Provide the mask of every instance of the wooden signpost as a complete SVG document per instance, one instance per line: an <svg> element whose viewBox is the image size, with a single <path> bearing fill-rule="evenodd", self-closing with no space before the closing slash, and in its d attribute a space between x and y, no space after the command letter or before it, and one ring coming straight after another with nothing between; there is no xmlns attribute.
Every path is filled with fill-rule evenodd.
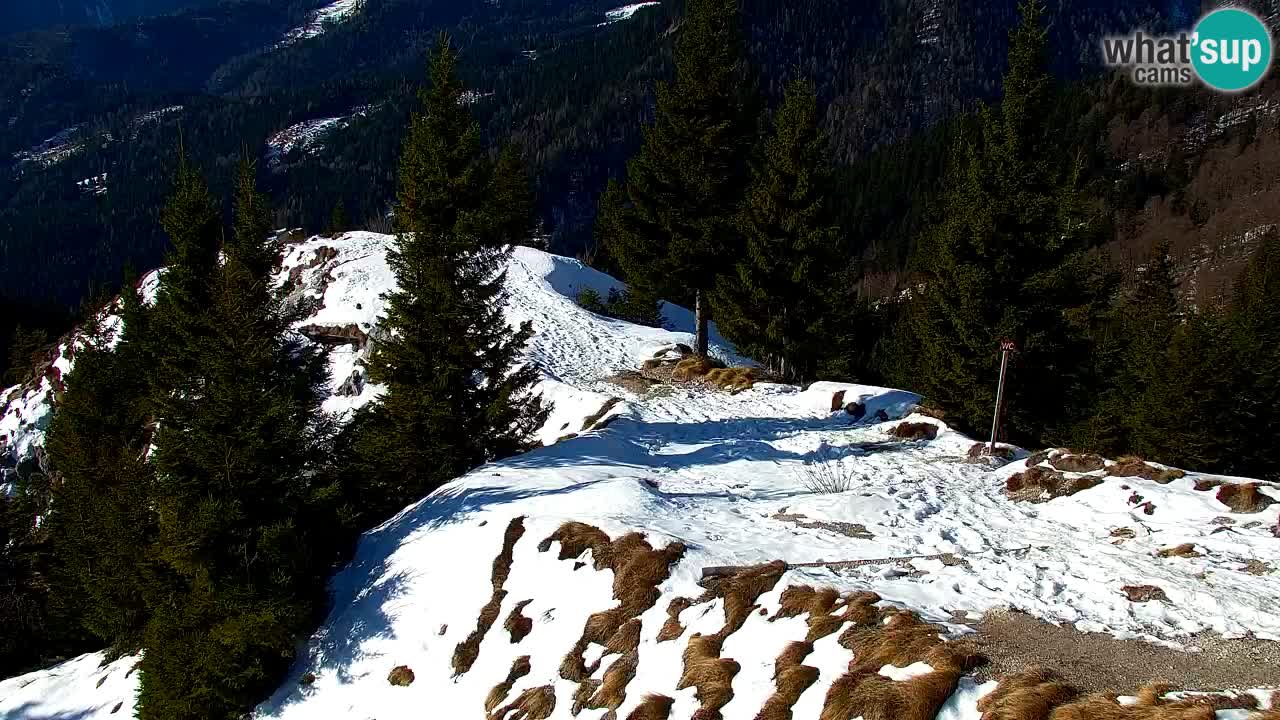
<svg viewBox="0 0 1280 720"><path fill-rule="evenodd" d="M994 456L1004 398L1004 390L1009 357L1010 353L1019 351L1016 344L1012 339L1001 339L1000 344L1001 360L998 385L990 440L987 453Z"/></svg>

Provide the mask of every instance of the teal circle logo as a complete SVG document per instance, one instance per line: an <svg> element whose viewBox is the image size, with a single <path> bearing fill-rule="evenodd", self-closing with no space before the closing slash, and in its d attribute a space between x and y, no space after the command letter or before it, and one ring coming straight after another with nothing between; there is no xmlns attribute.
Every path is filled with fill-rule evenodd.
<svg viewBox="0 0 1280 720"><path fill-rule="evenodd" d="M1191 59L1194 69L1204 83L1215 90L1230 92L1246 90L1259 82L1269 69L1272 56L1272 41L1266 25L1254 13L1238 8L1222 8L1206 15L1195 25L1192 43Z"/></svg>

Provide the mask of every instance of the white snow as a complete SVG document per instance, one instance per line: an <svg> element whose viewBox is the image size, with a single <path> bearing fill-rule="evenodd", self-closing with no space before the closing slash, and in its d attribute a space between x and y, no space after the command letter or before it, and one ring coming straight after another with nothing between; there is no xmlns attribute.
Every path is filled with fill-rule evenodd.
<svg viewBox="0 0 1280 720"><path fill-rule="evenodd" d="M283 47L305 39L316 37L324 33L330 24L346 21L359 12L363 4L363 0L337 0L332 3L313 11L305 24L289 31L276 47Z"/></svg>
<svg viewBox="0 0 1280 720"><path fill-rule="evenodd" d="M907 565L792 569L759 603L772 615L783 587L801 583L873 591L958 635L969 630L953 618L1007 607L1086 630L1184 645L1199 631L1280 640L1275 579L1244 572L1245 561L1280 556L1280 542L1269 533L1280 517L1280 504L1253 515L1233 514L1209 492L1194 491L1195 472L1164 486L1136 478L1107 478L1096 488L1041 504L1012 503L1003 494L1005 478L1026 466L1023 460L996 470L962 461L973 440L928 417L941 428L935 441L898 442L888 432L919 400L913 393L858 384L818 383L807 389L765 383L736 395L678 385L638 397L602 378L634 367L666 345L692 342L693 317L683 308L664 304L669 330L643 327L585 312L572 300L584 286L605 293L618 282L574 260L517 247L507 269L508 321L532 321L536 333L525 355L544 377L538 389L555 407L540 436L550 446L482 467L446 485L363 537L353 561L332 579L332 610L278 690L255 712L255 718L404 718L473 716L519 655L532 657L532 672L511 691L549 684L557 690L556 720L569 718L574 685L559 678L557 668L590 614L613 607L610 572L575 566L535 547L565 520L589 521L614 536L639 529L656 548L678 539L688 547L654 607L643 615L639 666L617 717L626 717L649 691L674 697L673 718L689 717L698 705L692 688L676 691L685 639L693 632L716 632L725 619L720 601L693 606L681 615L685 636L674 642L655 642L671 598L700 596L696 581L703 566L752 564L780 559L793 563L956 553L965 564L918 558ZM294 297L313 303L306 324L360 327L375 338L386 292L395 286L385 260L391 237L348 232L337 238L317 237L286 247L279 283L292 282ZM122 684L102 693L90 655L58 668L0 682L0 718L108 717L102 709L133 692ZM751 720L772 691L772 662L781 648L805 635L804 617L768 622L754 613L723 649L742 664L725 720ZM475 667L455 680L449 665L454 647L470 633L491 591L489 572L509 520L526 517L497 624L484 637ZM835 634L819 640L805 663L820 669L819 679L793 707L796 720L817 719L827 690L852 659ZM802 483L806 462L841 462L856 480L847 493L813 494ZM993 686L965 678L939 718L977 720L976 701ZM353 344L329 351L335 388L361 363L368 349ZM0 431L12 435L12 417L47 414L47 397L26 393L0 417ZM875 537L864 540L774 517L782 512L816 521L860 523ZM500 622L523 599L534 631L512 645ZM1132 603L1119 588L1140 582L1162 587L1172 602ZM568 438L611 397L619 397L610 425ZM378 389L367 384L358 396L331 397L325 408L341 414L374 398ZM863 422L829 409L836 390L868 406ZM1188 541L1206 554L1197 558L1158 558L1156 551ZM392 667L404 664L417 675L411 687L392 687L385 678ZM888 677L905 678L930 669L921 663L880 669ZM743 361L714 333L712 352L732 362ZM1128 501L1135 490L1157 508L1148 516ZM1115 545L1112 528L1131 527L1136 537ZM18 443L37 443L38 433L17 432ZM616 657L605 656L597 680ZM1228 532L1214 520L1231 518Z"/></svg>
<svg viewBox="0 0 1280 720"><path fill-rule="evenodd" d="M363 116L370 110L372 106L362 106L354 109L349 115L320 118L302 121L277 132L270 136L266 142L268 167L276 168L288 154L295 149L313 153L319 150L322 142L329 134L350 124L353 118Z"/></svg>
<svg viewBox="0 0 1280 720"><path fill-rule="evenodd" d="M625 5L606 11L605 16L606 20L598 24L597 27L601 27L630 18L637 12L643 8L660 4L660 2L654 1L643 2Z"/></svg>

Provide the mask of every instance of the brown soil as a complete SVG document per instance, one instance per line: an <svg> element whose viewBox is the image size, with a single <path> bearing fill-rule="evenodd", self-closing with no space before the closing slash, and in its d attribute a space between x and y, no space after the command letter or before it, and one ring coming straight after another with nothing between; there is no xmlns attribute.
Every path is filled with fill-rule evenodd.
<svg viewBox="0 0 1280 720"><path fill-rule="evenodd" d="M987 613L975 627L977 635L967 637L990 662L977 672L981 680L1002 677L1032 667L1052 667L1063 681L1086 692L1111 692L1131 694L1157 676L1181 690L1213 691L1227 688L1280 686L1280 642L1251 639L1225 639L1210 635L1199 635L1186 639L1185 643L1203 648L1199 653L1187 653L1138 640L1119 640L1103 633L1085 633L1066 626L1056 626L1020 612Z"/></svg>
<svg viewBox="0 0 1280 720"><path fill-rule="evenodd" d="M808 521L805 514L790 514L779 512L770 517L774 519L785 522L790 522L802 528L809 529L817 529L837 533L848 537L860 539L872 539L876 537L863 524L834 521Z"/></svg>

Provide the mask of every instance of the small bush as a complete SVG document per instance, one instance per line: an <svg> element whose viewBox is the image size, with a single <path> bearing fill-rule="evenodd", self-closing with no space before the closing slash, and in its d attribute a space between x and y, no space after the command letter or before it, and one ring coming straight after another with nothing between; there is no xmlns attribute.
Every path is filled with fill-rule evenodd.
<svg viewBox="0 0 1280 720"><path fill-rule="evenodd" d="M1096 477L1084 476L1069 479L1063 473L1040 466L1034 466L1013 475L1006 480L1006 496L1011 500L1037 503L1074 494L1101 484L1102 480Z"/></svg>
<svg viewBox="0 0 1280 720"><path fill-rule="evenodd" d="M705 376L713 370L725 367L724 363L714 358L709 357L693 356L678 361L672 373L672 378L679 381L690 381Z"/></svg>
<svg viewBox="0 0 1280 720"><path fill-rule="evenodd" d="M1079 455L1067 453L1053 456L1049 458L1049 464L1056 469L1065 472L1086 473L1101 470L1105 467L1105 459L1095 454L1083 454Z"/></svg>
<svg viewBox="0 0 1280 720"><path fill-rule="evenodd" d="M603 316L652 327L661 327L664 321L658 301L643 299L628 291L620 291L615 288L609 290L607 297L602 297L598 290L588 287L580 289L576 298L577 304L584 309Z"/></svg>
<svg viewBox="0 0 1280 720"><path fill-rule="evenodd" d="M851 465L841 463L839 459L823 455L809 463L803 464L798 472L799 480L809 492L824 494L832 494L846 492L850 490L855 486L858 475Z"/></svg>
<svg viewBox="0 0 1280 720"><path fill-rule="evenodd" d="M1140 458L1133 456L1126 456L1118 459L1116 463L1106 468L1106 475L1116 477L1139 477L1165 485L1173 480L1186 476L1183 471L1172 468L1158 468L1147 463Z"/></svg>

